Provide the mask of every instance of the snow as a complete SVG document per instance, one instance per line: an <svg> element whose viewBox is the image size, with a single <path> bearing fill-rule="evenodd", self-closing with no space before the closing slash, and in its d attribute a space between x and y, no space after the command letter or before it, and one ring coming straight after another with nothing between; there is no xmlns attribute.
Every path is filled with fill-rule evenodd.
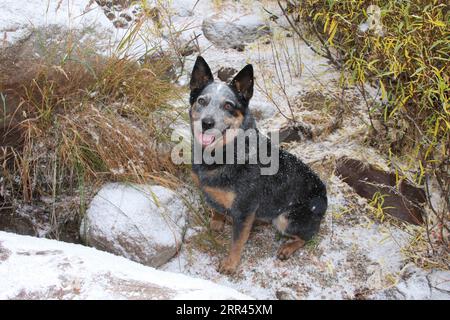
<svg viewBox="0 0 450 320"><path fill-rule="evenodd" d="M60 1L52 0L27 0L25 6L23 1L9 0L2 0L0 3L0 32L3 36L4 41L12 43L22 38L33 28L38 28L53 25L63 26L69 29L94 28L100 28L104 30L112 31L111 24L97 5L88 6L89 1L83 0L64 0Z"/></svg>
<svg viewBox="0 0 450 320"><path fill-rule="evenodd" d="M320 242L314 250L301 250L287 261L279 261L276 257L276 250L283 240L275 240L275 232L273 228L260 226L253 231L249 241L246 246L237 276L231 278L220 274L215 270L224 253L206 253L187 245L175 259L163 266L163 270L198 276L235 289L258 299L276 299L281 292L285 292L298 299L345 299L354 298L355 293L364 288L376 292L384 289L389 285L386 281L386 277L401 269L403 257L400 251L401 246L406 244L408 238L404 232L391 227L385 230L379 230L385 227L379 225L348 227L345 222L333 224L329 215L324 223ZM336 202L329 205L332 213L340 203ZM224 238L229 238L231 230L227 227ZM392 232L392 238L386 238L385 232ZM333 235L327 230L333 227Z"/></svg>
<svg viewBox="0 0 450 320"><path fill-rule="evenodd" d="M117 256L84 246L43 239L0 232L0 299L25 298L91 299L158 298L158 294L171 299L250 299L250 297L239 293L232 289L217 285L211 282L178 274L156 270Z"/></svg>

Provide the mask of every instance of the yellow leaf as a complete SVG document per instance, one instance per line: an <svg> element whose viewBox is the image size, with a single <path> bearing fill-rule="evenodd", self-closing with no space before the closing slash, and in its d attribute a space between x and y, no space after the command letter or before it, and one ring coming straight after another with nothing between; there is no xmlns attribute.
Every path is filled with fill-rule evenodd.
<svg viewBox="0 0 450 320"><path fill-rule="evenodd" d="M439 27L446 27L446 24L442 21L438 21L440 20L435 21L430 19L429 22Z"/></svg>
<svg viewBox="0 0 450 320"><path fill-rule="evenodd" d="M329 21L329 16L327 16L324 26L323 32L326 32Z"/></svg>
<svg viewBox="0 0 450 320"><path fill-rule="evenodd" d="M380 84L381 94L382 100L388 99L387 98L387 93L384 85L382 81L380 79Z"/></svg>

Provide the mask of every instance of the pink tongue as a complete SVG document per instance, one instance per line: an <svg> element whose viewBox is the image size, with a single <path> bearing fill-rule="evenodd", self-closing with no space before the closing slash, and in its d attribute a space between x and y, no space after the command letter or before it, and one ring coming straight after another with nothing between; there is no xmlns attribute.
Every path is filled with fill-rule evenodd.
<svg viewBox="0 0 450 320"><path fill-rule="evenodd" d="M203 134L199 134L199 137L201 141L202 145L206 146L211 144L215 139L215 136L213 135Z"/></svg>

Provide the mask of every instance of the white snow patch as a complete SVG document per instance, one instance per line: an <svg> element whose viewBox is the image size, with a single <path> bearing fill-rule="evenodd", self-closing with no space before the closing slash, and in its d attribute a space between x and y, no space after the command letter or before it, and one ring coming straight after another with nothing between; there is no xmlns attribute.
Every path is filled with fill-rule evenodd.
<svg viewBox="0 0 450 320"><path fill-rule="evenodd" d="M156 270L117 256L79 245L60 242L53 240L43 239L0 232L0 288L0 299L25 298L100 299L122 299L126 298L137 299L158 298L158 294L171 299L249 299L251 298L232 289L217 285L211 282L178 274Z"/></svg>
<svg viewBox="0 0 450 320"><path fill-rule="evenodd" d="M64 26L68 29L72 29L95 28L100 29L104 32L112 32L113 28L111 23L106 17L103 12L96 4L88 7L89 1L85 0L29 0L24 3L23 1L9 0L2 0L0 3L0 33L3 39L10 43L12 43L24 37L30 30L28 29L44 27L52 25Z"/></svg>

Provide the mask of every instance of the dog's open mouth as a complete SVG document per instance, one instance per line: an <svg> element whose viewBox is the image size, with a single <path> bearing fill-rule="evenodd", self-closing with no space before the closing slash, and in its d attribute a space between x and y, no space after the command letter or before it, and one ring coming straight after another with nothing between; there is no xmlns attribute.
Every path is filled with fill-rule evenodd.
<svg viewBox="0 0 450 320"><path fill-rule="evenodd" d="M223 140L224 141L226 133L229 128L225 128L220 134L219 131L213 132L211 133L208 129L208 133L204 132L203 133L199 132L198 131L195 135L196 137L198 142L204 147L212 146L213 144L218 143Z"/></svg>
<svg viewBox="0 0 450 320"><path fill-rule="evenodd" d="M215 140L215 136L211 134L199 133L198 135L198 139L200 143L201 141L202 146L208 146L212 144Z"/></svg>

